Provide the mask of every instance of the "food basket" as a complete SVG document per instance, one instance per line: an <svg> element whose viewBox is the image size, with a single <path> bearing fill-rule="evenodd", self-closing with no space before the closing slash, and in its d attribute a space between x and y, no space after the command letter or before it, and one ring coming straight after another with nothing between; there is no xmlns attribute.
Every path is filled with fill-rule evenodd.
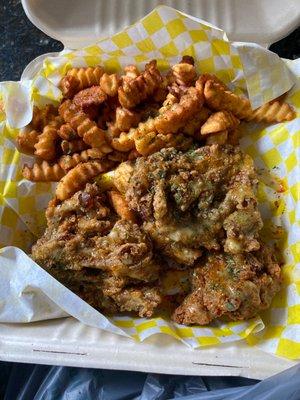
<svg viewBox="0 0 300 400"><path fill-rule="evenodd" d="M229 343L217 348L207 347L193 351L169 336L161 335L154 335L141 343L83 325L72 317L27 324L1 324L0 335L0 353L3 360L113 369L121 369L163 373L199 375L230 375L261 379L283 370L295 364L295 362L269 355L254 347L250 347L242 342ZM262 44L267 45L287 33L296 21L291 5L285 19L286 23L291 16L290 23L285 25L285 29L278 31L272 30L272 25L262 24L258 40L257 29L250 29L251 25L245 25L241 16L244 12L242 4L237 5L233 2L214 2L189 2L189 7L183 11L221 25L229 34L230 38L242 40L259 41ZM71 11L75 18L70 18L79 31L54 27L58 20L54 14L49 18L47 26L45 17L50 11L43 7L47 2L42 2L38 9L34 9L35 2L22 1L28 17L40 28L53 37L62 41L67 48L79 48L84 45L90 44L100 37L101 23L96 22L84 30L91 15L79 13L79 2L74 2L74 7ZM104 35L112 30L118 30L133 20L123 21L121 9L116 14L116 21L114 17L114 2L108 3L103 1L91 3L91 10L95 10L95 3L104 7L96 9L104 19L116 23L108 26ZM136 14L129 14L136 19L155 6L156 2L139 2L139 8L127 1L127 8L132 7ZM41 65L43 55L28 65L23 74L23 79L30 78ZM251 2L267 13L266 2ZM86 20L82 24L74 22L79 14ZM167 1L168 5L177 6L176 2ZM222 18L227 21L222 26ZM57 14L60 10L53 7ZM298 7L295 1L294 10ZM276 25L281 24L277 19Z"/></svg>

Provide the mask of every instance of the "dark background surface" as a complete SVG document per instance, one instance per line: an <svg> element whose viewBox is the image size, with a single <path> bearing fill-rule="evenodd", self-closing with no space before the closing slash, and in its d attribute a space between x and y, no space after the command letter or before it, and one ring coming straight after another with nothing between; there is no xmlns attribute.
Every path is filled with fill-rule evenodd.
<svg viewBox="0 0 300 400"><path fill-rule="evenodd" d="M32 60L39 55L50 52L61 51L63 47L61 43L47 36L33 25L27 18L21 5L20 0L0 0L0 81L7 80L18 80L26 65ZM293 59L300 57L300 27L291 34L290 36L271 46L271 50L283 57Z"/></svg>

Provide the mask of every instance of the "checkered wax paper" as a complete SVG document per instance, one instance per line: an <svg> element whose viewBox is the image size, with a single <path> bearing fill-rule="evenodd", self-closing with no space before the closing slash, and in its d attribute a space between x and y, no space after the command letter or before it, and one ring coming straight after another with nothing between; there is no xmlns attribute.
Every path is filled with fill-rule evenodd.
<svg viewBox="0 0 300 400"><path fill-rule="evenodd" d="M31 121L32 110L27 103L41 105L52 102L57 104L62 95L57 86L61 78L71 67L103 65L108 71L119 71L123 65L135 63L140 67L153 58L157 59L159 67L163 71L180 60L182 55L194 56L199 72L213 72L236 92L248 94L254 108L288 91L300 74L300 62L287 62L257 45L229 42L223 31L207 23L167 7L162 6L157 8L142 20L109 38L102 39L94 45L75 51L66 50L54 57L48 57L32 81L2 84L2 103L0 147L1 166L0 173L0 241L2 246L16 246L27 251L45 227L44 210L48 201L54 193L54 184L32 183L23 180L20 172L23 164L32 160L16 150L14 140L20 127ZM276 247L283 258L283 288L273 301L271 309L250 321L225 323L217 321L206 327L184 327L161 318L143 319L124 316L107 319L78 298L48 275L20 251L11 247L2 250L0 257L0 276L2 281L6 281L2 274L5 269L12 274L11 281L18 278L19 302L23 295L22 284L25 280L35 294L36 287L61 308L87 324L142 340L154 334L163 333L170 335L193 347L213 345L245 339L250 345L254 344L269 352L290 358L300 358L300 180L300 88L299 79L287 96L287 101L293 105L299 117L290 122L266 126L245 123L242 148L253 157L261 178L258 195L262 214L265 222L263 232L265 239ZM19 317L19 322L48 318L47 311L36 315L34 296ZM0 313L0 319L17 321L14 307L4 298L2 302L7 318Z"/></svg>

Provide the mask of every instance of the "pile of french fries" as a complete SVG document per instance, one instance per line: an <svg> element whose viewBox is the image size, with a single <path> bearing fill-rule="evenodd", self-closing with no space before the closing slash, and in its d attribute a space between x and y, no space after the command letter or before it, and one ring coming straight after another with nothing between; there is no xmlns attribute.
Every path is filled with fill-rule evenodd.
<svg viewBox="0 0 300 400"><path fill-rule="evenodd" d="M184 56L180 62L176 64L164 75L158 70L156 60L149 62L141 72L135 65L128 65L120 75L106 73L101 66L82 68L71 68L62 79L59 85L63 95L62 101L58 107L49 104L43 108L34 107L32 122L20 132L17 138L19 151L36 156L32 166L24 165L22 172L25 179L37 182L57 181L56 197L60 200L66 200L101 173L114 169L119 163L142 156L146 156L166 147L174 147L184 151L195 145L227 144L238 145L241 121L251 121L269 123L288 121L295 117L295 110L281 98L277 99L265 104L253 111L248 99L235 94L220 80L213 74L198 74L192 57Z"/></svg>

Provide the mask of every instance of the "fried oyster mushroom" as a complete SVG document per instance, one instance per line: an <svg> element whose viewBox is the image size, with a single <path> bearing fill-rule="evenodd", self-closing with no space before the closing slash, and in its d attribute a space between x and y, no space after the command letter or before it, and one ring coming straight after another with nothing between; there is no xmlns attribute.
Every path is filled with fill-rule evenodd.
<svg viewBox="0 0 300 400"><path fill-rule="evenodd" d="M261 217L257 207L255 192L257 181L252 159L237 147L213 145L190 150L184 153L173 148L169 149L164 149L148 157L140 157L135 164L126 163L117 168L115 176L115 183L118 188L125 193L130 208L138 213L143 222L143 228L149 234L155 245L163 254L179 263L192 266L201 255L203 250L218 251L224 247L226 252L236 254L258 250L260 246L258 239L262 223Z"/></svg>
<svg viewBox="0 0 300 400"><path fill-rule="evenodd" d="M131 221L120 219L116 213L112 210L106 195L101 192L97 184L87 184L85 189L74 194L71 198L61 202L55 199L51 201L46 212L47 226L45 233L32 248L32 258L40 265L95 307L108 313L128 311L136 312L140 316L150 317L161 300L157 282L159 274L159 265L154 255L150 238L139 226Z"/></svg>
<svg viewBox="0 0 300 400"><path fill-rule="evenodd" d="M212 320L223 316L231 320L243 320L251 318L257 315L260 311L268 308L274 296L280 289L281 277L280 267L272 256L271 249L266 246L261 244L260 250L252 253L235 254L212 252L207 256L205 260L200 262L192 272L191 281L192 290L190 294L185 298L183 302L174 312L172 318L177 323L188 325L195 324L204 325L209 324Z"/></svg>

